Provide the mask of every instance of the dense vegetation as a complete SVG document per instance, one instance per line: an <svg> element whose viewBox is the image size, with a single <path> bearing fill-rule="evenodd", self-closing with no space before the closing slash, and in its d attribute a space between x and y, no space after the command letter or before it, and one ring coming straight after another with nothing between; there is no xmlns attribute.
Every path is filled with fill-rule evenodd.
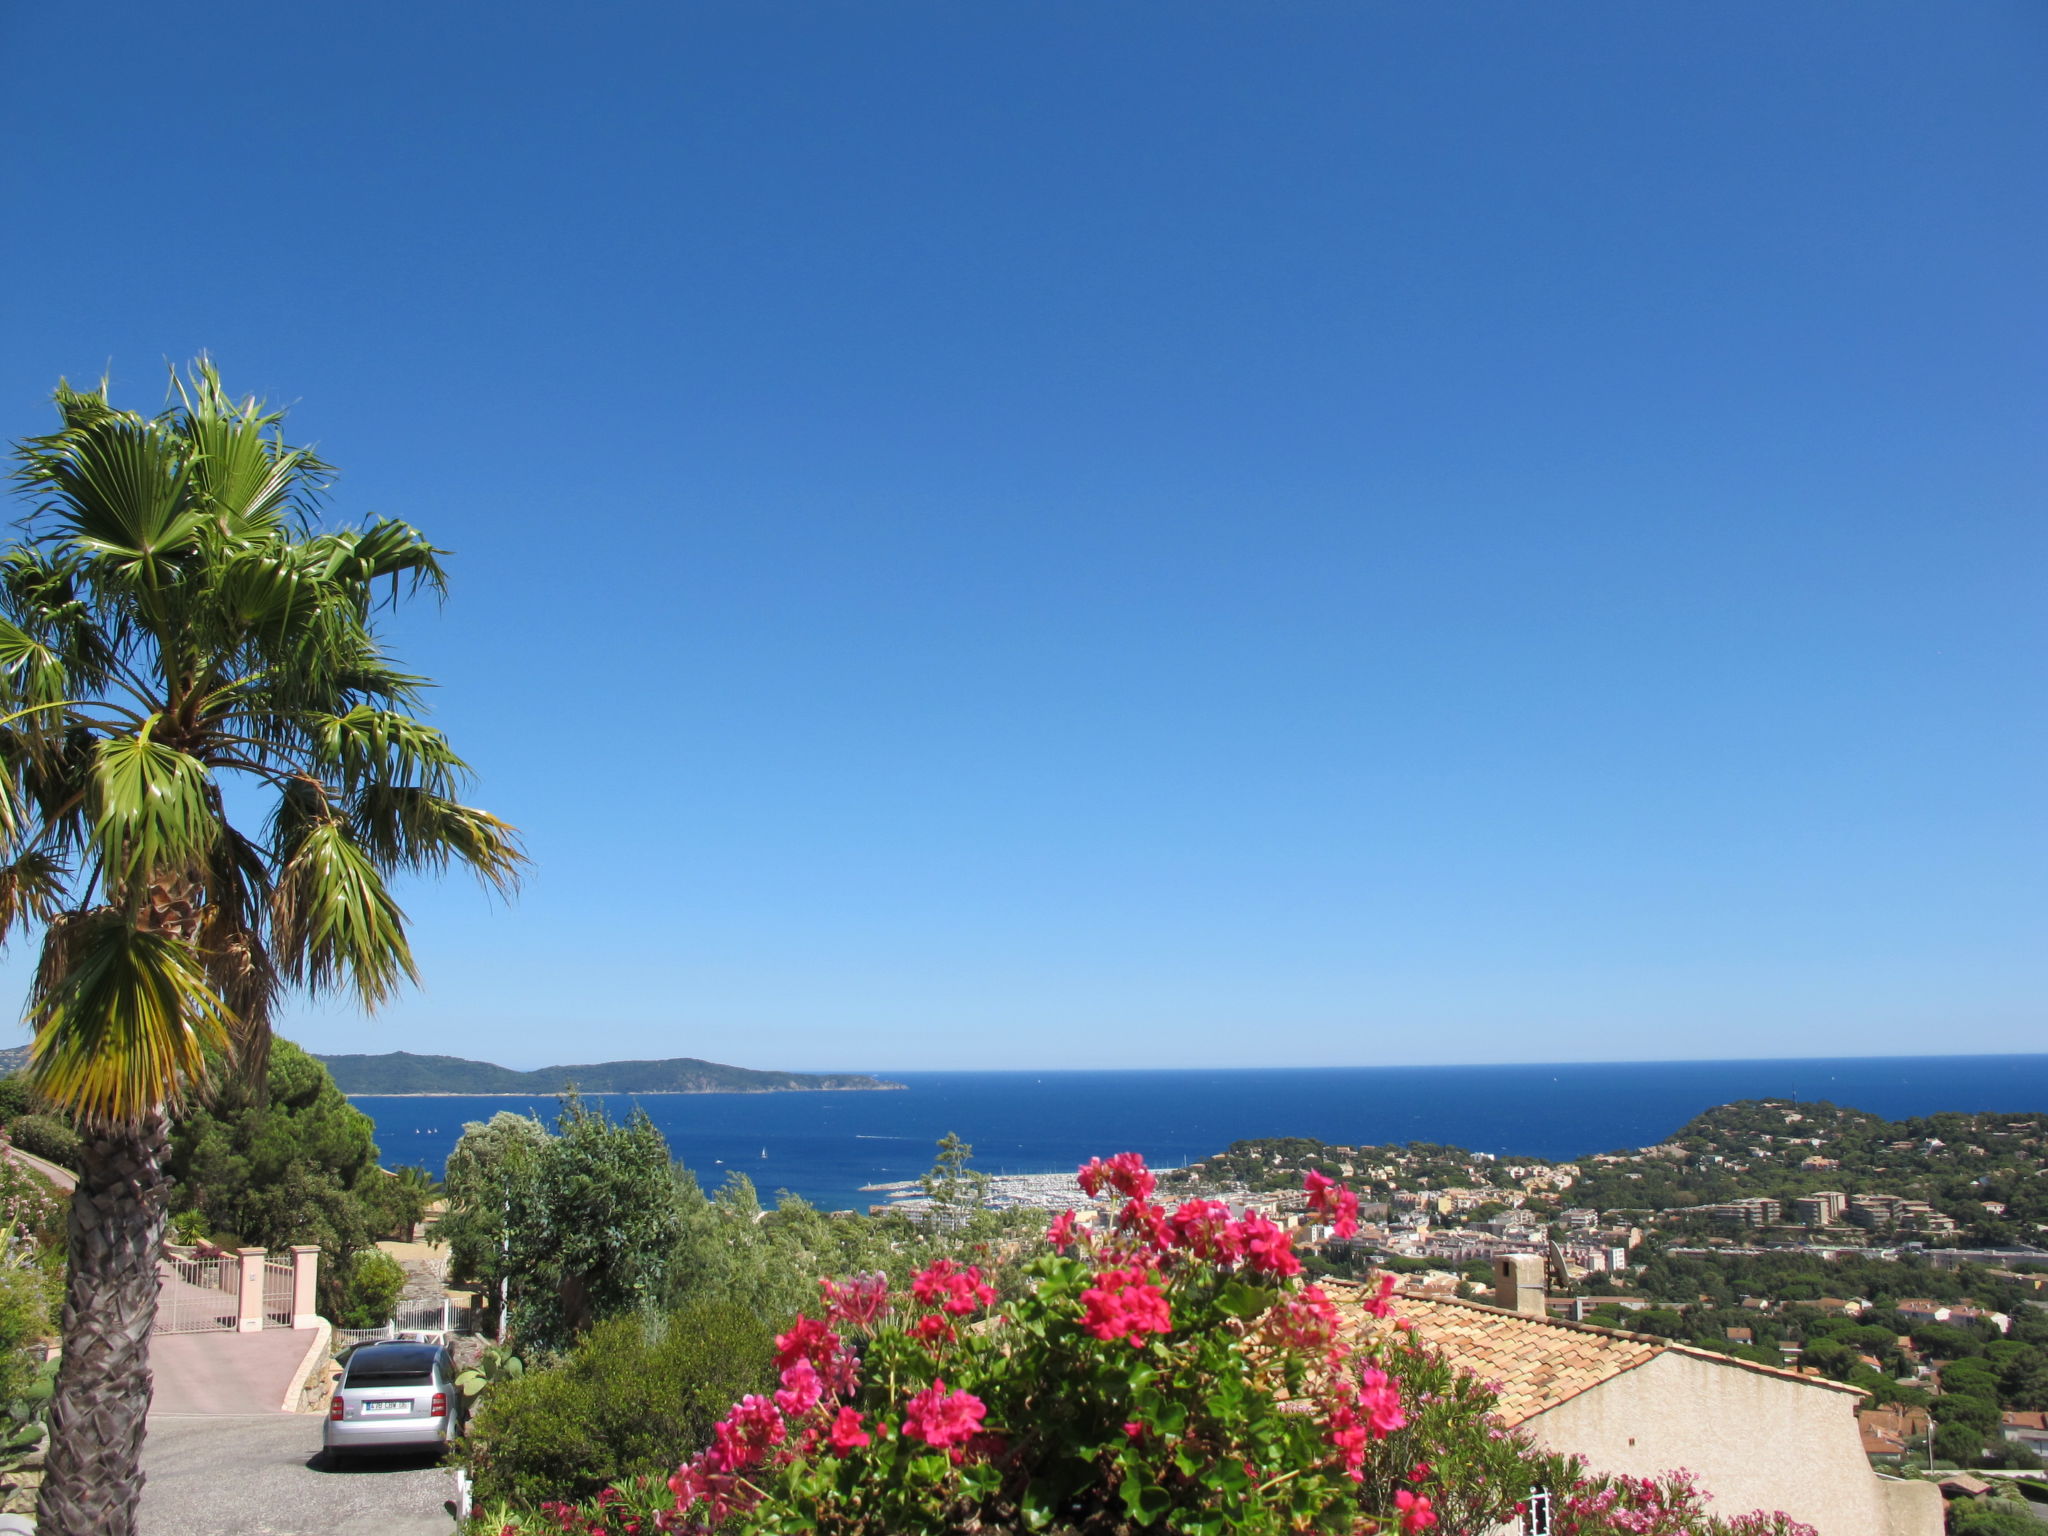
<svg viewBox="0 0 2048 1536"><path fill-rule="evenodd" d="M345 1094L491 1094L551 1096L565 1092L666 1094L671 1093L872 1090L900 1087L862 1074L805 1074L748 1069L688 1058L556 1066L522 1072L488 1063L452 1057L395 1052L375 1055L335 1055L320 1057Z"/></svg>
<svg viewBox="0 0 2048 1536"><path fill-rule="evenodd" d="M278 1038L270 1045L262 1094L235 1079L225 1080L212 1099L188 1112L174 1129L166 1165L174 1180L170 1202L172 1232L182 1241L283 1250L295 1244L317 1244L322 1250L321 1313L343 1326L376 1326L389 1318L403 1275L373 1247L380 1238L408 1236L424 1212L430 1183L416 1169L395 1174L380 1167L370 1119L350 1106L317 1058ZM23 1077L0 1078L0 1126L13 1144L66 1167L77 1167L78 1136L63 1111L32 1101Z"/></svg>
<svg viewBox="0 0 2048 1536"><path fill-rule="evenodd" d="M1785 1201L1820 1190L1893 1194L1926 1202L1957 1221L1964 1241L1995 1245L2039 1242L2048 1216L2048 1116L2039 1112L1947 1113L1895 1121L1829 1103L1762 1100L1725 1104L1700 1115L1647 1154L1625 1152L1581 1160L1571 1196L1576 1205L1658 1211L1760 1195ZM1801 1167L1812 1158L1835 1166Z"/></svg>

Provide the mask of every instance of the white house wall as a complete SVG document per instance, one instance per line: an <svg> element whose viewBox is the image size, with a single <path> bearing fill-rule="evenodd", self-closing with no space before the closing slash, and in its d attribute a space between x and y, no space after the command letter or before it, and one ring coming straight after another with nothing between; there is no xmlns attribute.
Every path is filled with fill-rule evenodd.
<svg viewBox="0 0 2048 1536"><path fill-rule="evenodd" d="M1821 1536L1943 1536L1943 1500L1934 1485L1879 1479L1862 1453L1853 1397L1670 1350L1526 1421L1525 1427L1546 1449L1580 1454L1594 1470L1648 1477L1675 1469L1690 1470L1713 1497L1709 1512L1728 1519L1754 1509L1780 1510L1815 1527Z"/></svg>

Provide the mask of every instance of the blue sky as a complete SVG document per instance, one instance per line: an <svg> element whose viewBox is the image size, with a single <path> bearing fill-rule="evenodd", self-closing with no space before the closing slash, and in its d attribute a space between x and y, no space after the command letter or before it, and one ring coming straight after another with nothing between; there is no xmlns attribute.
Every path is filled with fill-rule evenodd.
<svg viewBox="0 0 2048 1536"><path fill-rule="evenodd" d="M453 599L393 625L401 654L444 684L437 715L482 773L476 797L524 827L536 869L509 910L460 885L407 889L427 988L375 1018L315 1007L286 1026L314 1049L436 1050L522 1065L678 1053L764 1066L1127 1066L1618 1059L2035 1050L2048 1035L2043 574L2048 10L2014 4L885 4L391 7L328 4L0 11L0 435L43 430L53 382L111 371L123 399L154 406L165 362L205 349L343 467L334 513L402 515L455 551Z"/></svg>

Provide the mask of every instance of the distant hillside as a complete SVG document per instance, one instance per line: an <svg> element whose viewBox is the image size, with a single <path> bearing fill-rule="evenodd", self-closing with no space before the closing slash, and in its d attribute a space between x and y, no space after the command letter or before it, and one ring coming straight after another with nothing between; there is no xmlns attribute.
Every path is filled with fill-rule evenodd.
<svg viewBox="0 0 2048 1536"><path fill-rule="evenodd" d="M9 1076L24 1069L27 1065L30 1057L31 1047L27 1045L0 1050L0 1077Z"/></svg>
<svg viewBox="0 0 2048 1536"><path fill-rule="evenodd" d="M570 1086L589 1093L636 1093L640 1094L900 1089L902 1085L859 1074L805 1074L747 1069L690 1058L556 1066L525 1072L462 1058L397 1052L375 1055L335 1055L319 1057L344 1093L366 1095L466 1094L555 1094Z"/></svg>

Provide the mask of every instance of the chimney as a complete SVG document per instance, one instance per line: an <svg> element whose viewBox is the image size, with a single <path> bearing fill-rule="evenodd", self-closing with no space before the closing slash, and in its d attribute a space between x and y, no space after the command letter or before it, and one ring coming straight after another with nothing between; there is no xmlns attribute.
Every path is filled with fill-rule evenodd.
<svg viewBox="0 0 2048 1536"><path fill-rule="evenodd" d="M1532 1254L1511 1254L1497 1257L1494 1261L1495 1288L1494 1304L1503 1309L1534 1317L1547 1317L1544 1265L1542 1257Z"/></svg>

